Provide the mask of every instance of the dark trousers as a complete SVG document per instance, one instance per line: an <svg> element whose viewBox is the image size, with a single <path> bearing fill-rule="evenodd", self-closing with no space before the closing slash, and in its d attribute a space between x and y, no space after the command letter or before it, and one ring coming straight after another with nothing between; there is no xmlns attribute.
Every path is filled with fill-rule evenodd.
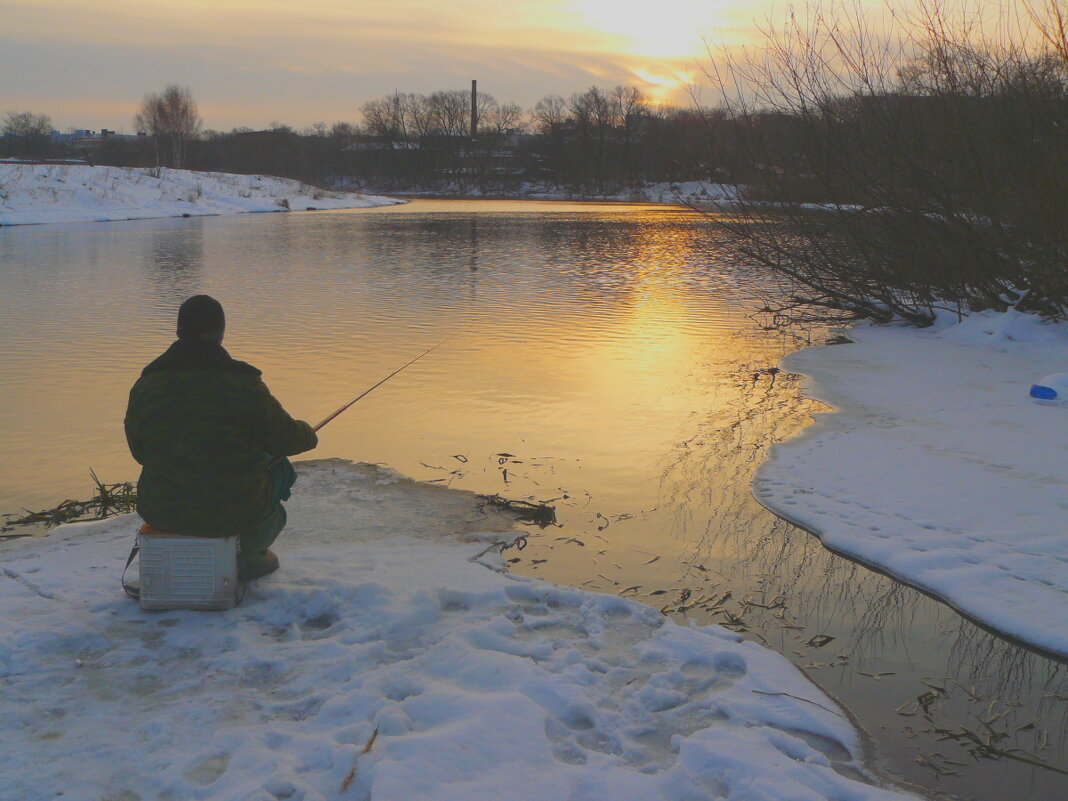
<svg viewBox="0 0 1068 801"><path fill-rule="evenodd" d="M267 471L274 487L273 504L271 511L253 530L241 535L241 548L243 552L264 552L274 543L286 524L288 515L281 501L290 499L292 485L296 482L296 473L290 461L283 457L269 467Z"/></svg>

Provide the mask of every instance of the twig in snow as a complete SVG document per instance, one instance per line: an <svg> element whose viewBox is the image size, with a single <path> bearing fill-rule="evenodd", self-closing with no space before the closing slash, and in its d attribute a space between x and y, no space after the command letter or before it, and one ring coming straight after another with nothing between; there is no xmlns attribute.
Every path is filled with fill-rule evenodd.
<svg viewBox="0 0 1068 801"><path fill-rule="evenodd" d="M344 780L340 788L340 794L347 791L356 777L359 757L370 752L377 737L379 732L379 728L377 726L361 752L357 755L355 763L349 773Z"/></svg>

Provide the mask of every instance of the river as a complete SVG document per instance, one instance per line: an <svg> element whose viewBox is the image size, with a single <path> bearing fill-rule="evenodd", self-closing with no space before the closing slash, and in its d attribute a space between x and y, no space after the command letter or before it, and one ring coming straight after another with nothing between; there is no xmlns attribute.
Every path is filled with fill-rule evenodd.
<svg viewBox="0 0 1068 801"><path fill-rule="evenodd" d="M799 432L822 407L801 397L798 378L775 369L782 355L830 332L791 333L763 328L757 310L770 285L766 274L720 259L705 220L688 210L634 205L430 200L382 209L7 228L0 234L0 511L40 508L90 494L89 468L108 483L137 477L121 431L127 391L142 367L172 342L175 310L187 296L204 291L221 299L228 314L226 345L232 354L259 366L272 390L294 414L314 422L421 351L446 339L446 343L329 425L314 456L384 463L416 478L556 505L561 527L531 530L525 549L506 552L515 572L645 601L678 618L726 625L783 653L851 711L873 740L873 759L888 772L927 790L980 801L1066 798L1068 775L1005 756L1008 751L1055 766L1067 766L1068 680L1064 666L983 631L928 597L826 551L817 539L766 512L752 499L749 483L771 444Z"/></svg>

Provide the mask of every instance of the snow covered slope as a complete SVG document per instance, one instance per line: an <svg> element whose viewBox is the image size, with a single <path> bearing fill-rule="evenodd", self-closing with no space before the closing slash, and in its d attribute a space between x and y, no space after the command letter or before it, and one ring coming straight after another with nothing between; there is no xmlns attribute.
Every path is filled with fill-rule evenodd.
<svg viewBox="0 0 1068 801"><path fill-rule="evenodd" d="M728 206L733 203L742 202L747 187L734 185L697 181L687 182L670 182L648 183L639 188L626 190L613 194L605 194L584 196L579 193L556 191L545 191L530 184L522 194L532 199L569 200L578 199L667 204L684 204L702 207L717 205Z"/></svg>
<svg viewBox="0 0 1068 801"><path fill-rule="evenodd" d="M296 181L276 177L181 170L0 163L0 226L39 223L100 221L291 210L357 208L395 204L400 201L378 196L320 190Z"/></svg>
<svg viewBox="0 0 1068 801"><path fill-rule="evenodd" d="M856 344L807 349L785 359L784 368L808 376L807 393L836 407L797 439L777 445L754 485L758 499L781 514L816 532L833 549L876 566L951 603L957 609L995 629L1062 656L1068 656L1068 407L1035 402L1028 397L1029 387L1046 374L1068 371L1068 326L1043 324L1035 317L1014 312L975 315L960 324L950 323L923 330L866 326L849 332Z"/></svg>
<svg viewBox="0 0 1068 801"><path fill-rule="evenodd" d="M4 765L0 799L145 799L436 801L691 801L719 798L753 801L887 801L907 796L864 783L856 734L841 711L782 657L719 627L685 629L639 603L494 572L503 562L492 542L513 537L498 518L483 517L470 494L410 481L375 467L332 460L301 465L288 528L277 546L283 569L253 585L241 606L223 613L143 612L119 590L118 577L138 522L133 516L62 527L46 538L5 545L0 577L0 728Z"/></svg>

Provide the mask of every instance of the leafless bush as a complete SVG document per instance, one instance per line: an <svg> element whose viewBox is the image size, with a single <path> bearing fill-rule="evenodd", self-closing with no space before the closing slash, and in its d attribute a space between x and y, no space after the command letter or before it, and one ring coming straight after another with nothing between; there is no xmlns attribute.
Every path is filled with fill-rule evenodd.
<svg viewBox="0 0 1068 801"><path fill-rule="evenodd" d="M940 304L961 311L1015 306L1060 318L1068 302L1068 95L1068 51L1063 0L1028 7L1026 14L987 20L977 10L930 0L913 13L874 19L855 7L812 5L780 26L766 28L763 52L729 59L715 72L733 128L735 174L751 185L750 199L771 201L772 207L743 206L716 221L732 248L786 276L796 290L774 310L792 319L842 314L878 320L901 318L918 325L930 324Z"/></svg>

